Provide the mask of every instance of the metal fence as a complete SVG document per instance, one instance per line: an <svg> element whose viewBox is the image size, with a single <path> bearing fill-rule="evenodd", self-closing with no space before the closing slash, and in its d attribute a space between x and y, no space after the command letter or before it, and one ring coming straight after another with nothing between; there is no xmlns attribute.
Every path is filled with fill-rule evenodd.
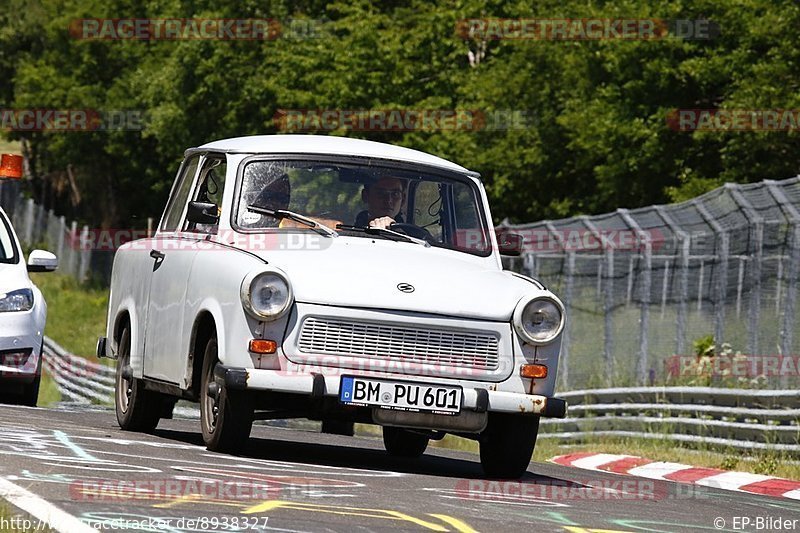
<svg viewBox="0 0 800 533"><path fill-rule="evenodd" d="M56 216L52 210L47 210L35 203L33 199L26 199L19 197L9 205L3 203L3 209L7 211L22 245L31 248L41 247L57 255L59 262L58 271L72 276L81 281L87 281L91 270L93 251L86 246L82 246L88 239L89 229L87 225L79 228L76 221L67 222L64 216Z"/></svg>
<svg viewBox="0 0 800 533"><path fill-rule="evenodd" d="M727 342L731 352L745 354L758 371L735 374L733 386L783 388L799 385L797 363L798 347L796 301L798 270L800 263L800 177L785 180L742 185L728 184L688 202L630 210L620 209L612 213L519 225L501 224L505 228L525 236L524 255L507 260L507 268L538 278L564 300L569 318L565 332L560 372L562 391L591 387L664 384L688 377L669 370L675 355L690 356L694 353L693 341L712 335L718 353ZM708 384L717 384L729 378L711 372Z"/></svg>

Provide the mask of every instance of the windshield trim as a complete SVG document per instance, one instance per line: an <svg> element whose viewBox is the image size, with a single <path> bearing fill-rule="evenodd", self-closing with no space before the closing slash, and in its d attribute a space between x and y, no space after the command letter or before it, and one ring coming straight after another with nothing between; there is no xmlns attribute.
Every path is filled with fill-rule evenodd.
<svg viewBox="0 0 800 533"><path fill-rule="evenodd" d="M0 257L0 263L5 264L18 264L20 260L19 245L12 227L9 220L4 212L0 212L0 221L7 232L12 249L13 255L9 258L4 258Z"/></svg>
<svg viewBox="0 0 800 533"><path fill-rule="evenodd" d="M232 206L229 217L230 226L237 233L245 234L306 232L314 232L313 228L264 228L256 229L244 228L238 225L236 220L241 204L241 188L243 184L244 170L248 164L260 161L317 161L323 163L332 163L360 165L374 168L397 169L415 172L423 172L429 175L436 176L466 184L473 192L482 228L486 233L488 244L486 251L460 249L450 246L440 246L432 245L432 247L464 253L480 257L488 257L492 255L491 232L482 200L478 187L470 177L458 172L418 163L365 157L315 154L255 154L241 160L237 168Z"/></svg>

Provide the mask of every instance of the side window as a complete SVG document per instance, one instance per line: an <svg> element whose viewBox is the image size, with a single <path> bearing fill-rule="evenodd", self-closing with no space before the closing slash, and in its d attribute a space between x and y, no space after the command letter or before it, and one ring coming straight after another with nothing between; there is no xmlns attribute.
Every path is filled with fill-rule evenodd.
<svg viewBox="0 0 800 533"><path fill-rule="evenodd" d="M442 242L442 196L439 183L430 181L423 181L418 183L414 186L413 197L413 223L428 230L435 239Z"/></svg>
<svg viewBox="0 0 800 533"><path fill-rule="evenodd" d="M217 216L219 216L221 209L227 166L225 156L207 156L204 160L201 168L197 187L191 201L216 204L217 209ZM188 231L194 231L204 233L216 233L218 229L218 224L196 224L187 222L185 229Z"/></svg>
<svg viewBox="0 0 800 533"><path fill-rule="evenodd" d="M182 215L187 202L192 183L197 169L200 157L199 155L194 155L185 161L180 174L177 179L177 186L174 191L166 209L162 220L161 231L171 232L177 229Z"/></svg>
<svg viewBox="0 0 800 533"><path fill-rule="evenodd" d="M468 250L485 251L488 249L488 238L481 223L479 214L474 195L468 186L464 184L455 184L453 187L453 192L455 211L454 216L456 224L456 246L460 248Z"/></svg>

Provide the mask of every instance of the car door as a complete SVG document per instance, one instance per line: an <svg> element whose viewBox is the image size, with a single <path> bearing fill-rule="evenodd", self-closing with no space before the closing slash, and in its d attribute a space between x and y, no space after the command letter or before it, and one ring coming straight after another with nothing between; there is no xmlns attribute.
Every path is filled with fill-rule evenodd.
<svg viewBox="0 0 800 533"><path fill-rule="evenodd" d="M146 319L144 350L144 377L180 385L186 355L183 348L189 341L182 338L182 330L188 278L201 235L185 231L187 205L199 174L203 157L194 154L185 161L172 193L150 251L152 269Z"/></svg>

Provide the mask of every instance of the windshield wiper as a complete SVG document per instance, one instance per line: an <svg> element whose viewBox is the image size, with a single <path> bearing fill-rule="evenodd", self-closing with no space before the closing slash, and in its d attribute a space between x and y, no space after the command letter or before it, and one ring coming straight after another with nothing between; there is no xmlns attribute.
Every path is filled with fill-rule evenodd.
<svg viewBox="0 0 800 533"><path fill-rule="evenodd" d="M315 231L325 236L332 237L337 237L338 233L334 230L310 218L294 212L286 210L275 210L263 208L253 205L249 205L246 210L264 215L271 216L280 219L284 219L285 218L308 225Z"/></svg>
<svg viewBox="0 0 800 533"><path fill-rule="evenodd" d="M393 240L401 239L405 241L425 246L426 247L430 247L430 243L425 240L410 236L399 232L384 228L374 227L363 227L339 224L335 228L350 231L362 232L367 234L384 236L388 238L395 237Z"/></svg>

